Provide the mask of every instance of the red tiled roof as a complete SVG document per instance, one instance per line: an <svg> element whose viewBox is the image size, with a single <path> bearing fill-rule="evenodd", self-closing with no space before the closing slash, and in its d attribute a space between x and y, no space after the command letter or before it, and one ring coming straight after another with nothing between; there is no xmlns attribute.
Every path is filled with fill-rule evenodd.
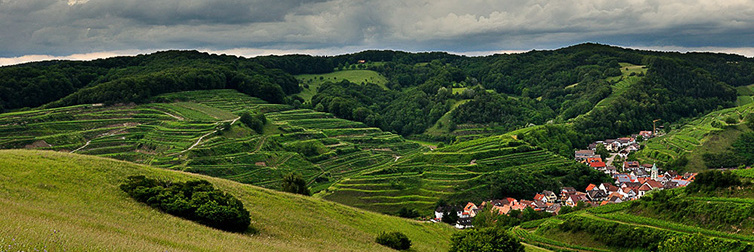
<svg viewBox="0 0 754 252"><path fill-rule="evenodd" d="M587 158L587 162L589 163L596 162L603 162L602 158L601 157L597 158L599 157L590 157L592 158Z"/></svg>
<svg viewBox="0 0 754 252"><path fill-rule="evenodd" d="M606 164L603 162L593 162L589 163L590 166L594 168L605 167L606 167Z"/></svg>
<svg viewBox="0 0 754 252"><path fill-rule="evenodd" d="M651 189L647 184L643 184L639 189L639 191L650 191Z"/></svg>
<svg viewBox="0 0 754 252"><path fill-rule="evenodd" d="M662 183L661 183L657 181L651 180L647 180L645 184L647 184L653 188L653 189L658 188L663 188L663 187Z"/></svg>
<svg viewBox="0 0 754 252"><path fill-rule="evenodd" d="M590 183L586 189L586 191L590 191L594 189L596 186L597 185L591 184Z"/></svg>

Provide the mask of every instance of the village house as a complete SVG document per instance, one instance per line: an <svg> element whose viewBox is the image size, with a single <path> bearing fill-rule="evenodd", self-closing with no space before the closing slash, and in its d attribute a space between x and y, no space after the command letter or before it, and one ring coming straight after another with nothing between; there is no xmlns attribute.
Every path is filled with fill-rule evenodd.
<svg viewBox="0 0 754 252"><path fill-rule="evenodd" d="M589 166L595 169L602 171L606 170L607 165L603 162L593 162L589 163Z"/></svg>
<svg viewBox="0 0 754 252"><path fill-rule="evenodd" d="M576 194L577 191L572 187L564 187L561 189L561 193L560 195L561 201L565 201L572 195Z"/></svg>
<svg viewBox="0 0 754 252"><path fill-rule="evenodd" d="M576 151L575 152L575 160L580 161L596 156L594 150L578 150Z"/></svg>
<svg viewBox="0 0 754 252"><path fill-rule="evenodd" d="M607 199L608 194L603 191L599 190L594 190L587 192L587 199L588 199L593 202L599 202Z"/></svg>
<svg viewBox="0 0 754 252"><path fill-rule="evenodd" d="M565 202L566 205L569 206L573 207L577 205L578 202L583 201L588 203L588 199L586 195L584 194L572 194L574 195L570 195Z"/></svg>
<svg viewBox="0 0 754 252"><path fill-rule="evenodd" d="M619 189L619 187L609 183L601 183L599 186L599 190L604 192L607 194L614 192L617 192Z"/></svg>
<svg viewBox="0 0 754 252"><path fill-rule="evenodd" d="M623 163L623 167L622 167L624 171L632 171L640 168L640 163L637 161L626 161L624 162Z"/></svg>
<svg viewBox="0 0 754 252"><path fill-rule="evenodd" d="M541 193L545 196L545 199L543 201L547 203L555 203L558 199L557 195L553 192L551 191L545 190Z"/></svg>
<svg viewBox="0 0 754 252"><path fill-rule="evenodd" d="M440 221L444 215L445 212L455 211L458 216L462 218L463 212L463 208L456 206L440 206L436 208L435 213L435 220Z"/></svg>
<svg viewBox="0 0 754 252"><path fill-rule="evenodd" d="M462 215L467 215L470 217L475 217L479 209L474 203L470 202L469 201L465 207L464 207Z"/></svg>
<svg viewBox="0 0 754 252"><path fill-rule="evenodd" d="M594 190L599 190L599 188L594 184L589 184L585 190L586 193L587 191L587 193Z"/></svg>
<svg viewBox="0 0 754 252"><path fill-rule="evenodd" d="M559 212L561 208L561 204L559 203L555 203L547 207L547 209L545 211L549 213L556 214L556 215L560 213Z"/></svg>
<svg viewBox="0 0 754 252"><path fill-rule="evenodd" d="M642 136L644 140L650 139L653 135L652 131L640 131L639 134L640 135Z"/></svg>
<svg viewBox="0 0 754 252"><path fill-rule="evenodd" d="M625 138L619 138L615 140L619 143L620 143L620 147L626 147L630 145L635 143L635 139L627 137L623 137Z"/></svg>

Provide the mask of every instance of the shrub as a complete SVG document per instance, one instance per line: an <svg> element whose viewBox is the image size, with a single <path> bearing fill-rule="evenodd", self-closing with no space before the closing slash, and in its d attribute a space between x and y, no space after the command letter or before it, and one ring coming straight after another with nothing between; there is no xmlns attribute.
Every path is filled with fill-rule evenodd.
<svg viewBox="0 0 754 252"><path fill-rule="evenodd" d="M310 190L308 189L306 180L304 180L300 174L294 173L289 173L284 176L282 182L282 186L283 191L293 193L305 195L311 195Z"/></svg>
<svg viewBox="0 0 754 252"><path fill-rule="evenodd" d="M262 113L254 115L248 112L244 112L241 116L239 120L253 130L259 134L263 134L263 128L267 121L266 117Z"/></svg>
<svg viewBox="0 0 754 252"><path fill-rule="evenodd" d="M242 232L248 229L250 222L249 212L244 207L243 203L238 199L215 188L212 184L205 180L188 181L184 183L180 182L174 182L148 178L144 176L130 176L125 184L121 184L120 188L133 198L152 207L172 215L198 222L204 225L232 232Z"/></svg>
<svg viewBox="0 0 754 252"><path fill-rule="evenodd" d="M475 251L480 252L507 251L524 252L524 246L512 235L507 230L500 228L487 228L483 229L471 230L454 234L451 238L451 245L450 252Z"/></svg>
<svg viewBox="0 0 754 252"><path fill-rule="evenodd" d="M419 212L415 209L409 209L405 207L403 207L398 211L397 215L400 217L407 218L415 218L420 216Z"/></svg>
<svg viewBox="0 0 754 252"><path fill-rule="evenodd" d="M408 250L411 246L411 242L409 238L404 234L400 232L391 232L389 233L383 232L377 236L375 241L380 244L397 250Z"/></svg>

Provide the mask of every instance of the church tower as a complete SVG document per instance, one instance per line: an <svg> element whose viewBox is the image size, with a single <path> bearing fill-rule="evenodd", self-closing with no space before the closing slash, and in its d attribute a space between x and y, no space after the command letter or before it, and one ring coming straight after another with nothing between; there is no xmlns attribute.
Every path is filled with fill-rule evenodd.
<svg viewBox="0 0 754 252"><path fill-rule="evenodd" d="M652 168L651 169L651 180L657 181L658 179L658 167L657 169L656 164L653 164Z"/></svg>

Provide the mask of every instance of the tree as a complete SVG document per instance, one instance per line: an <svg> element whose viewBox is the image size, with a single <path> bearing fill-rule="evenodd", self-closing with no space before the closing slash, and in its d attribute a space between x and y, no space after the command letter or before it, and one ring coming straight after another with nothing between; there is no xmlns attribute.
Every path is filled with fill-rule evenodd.
<svg viewBox="0 0 754 252"><path fill-rule="evenodd" d="M604 159L609 157L610 155L610 154L604 145L600 144L597 144L597 149L596 147L595 154L601 155L599 156Z"/></svg>
<svg viewBox="0 0 754 252"><path fill-rule="evenodd" d="M382 232L376 237L375 241L380 244L397 250L408 250L411 246L411 242L409 238L404 234L400 232L392 232L388 233Z"/></svg>
<svg viewBox="0 0 754 252"><path fill-rule="evenodd" d="M300 174L291 172L287 174L283 177L282 183L282 187L283 191L298 194L307 195L307 196L311 195L310 191L307 186L307 182L304 180Z"/></svg>
<svg viewBox="0 0 754 252"><path fill-rule="evenodd" d="M402 207L397 213L399 217L408 218L415 218L420 216L419 212L415 209L409 209L406 207Z"/></svg>
<svg viewBox="0 0 754 252"><path fill-rule="evenodd" d="M240 121L259 134L263 134L263 128L267 121L266 118L262 113L254 115L248 112L244 112L240 117Z"/></svg>
<svg viewBox="0 0 754 252"><path fill-rule="evenodd" d="M472 220L472 225L476 228L481 228L492 227L496 225L496 219L499 214L492 211L492 204L487 204L483 209L478 212L476 216Z"/></svg>
<svg viewBox="0 0 754 252"><path fill-rule="evenodd" d="M476 251L477 252L524 252L524 246L511 234L507 230L500 228L485 228L483 229L476 229L454 234L451 238L451 245L450 252Z"/></svg>
<svg viewBox="0 0 754 252"><path fill-rule="evenodd" d="M459 217L454 207L446 206L445 205L443 216L441 220L442 222L447 223L453 225L458 221Z"/></svg>

